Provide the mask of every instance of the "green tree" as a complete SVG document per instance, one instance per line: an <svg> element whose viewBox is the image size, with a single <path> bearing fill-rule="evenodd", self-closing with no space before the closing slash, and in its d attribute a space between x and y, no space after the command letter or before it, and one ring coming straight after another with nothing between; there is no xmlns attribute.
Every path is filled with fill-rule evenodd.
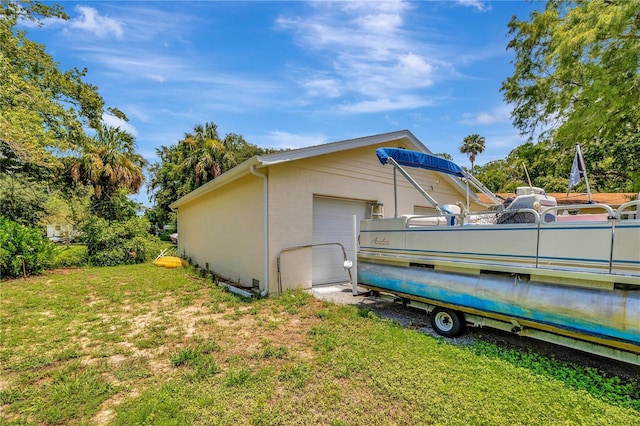
<svg viewBox="0 0 640 426"><path fill-rule="evenodd" d="M515 52L514 74L504 81L501 87L505 100L514 106L512 115L514 125L532 141L548 139L558 145L558 152L573 158L575 142L582 145L590 179L602 190L640 190L640 140L638 136L640 125L640 1L614 0L552 0L545 3L544 10L532 12L528 20L520 20L515 17L509 22L509 32L512 37L507 47Z"/></svg>
<svg viewBox="0 0 640 426"><path fill-rule="evenodd" d="M182 141L182 145L185 153L181 167L190 179L189 185L194 189L211 180L218 176L223 172L235 166L236 164L233 152L227 150L227 147L224 142L220 140L216 124L207 121L204 126L200 125L194 126L193 133L187 133Z"/></svg>
<svg viewBox="0 0 640 426"><path fill-rule="evenodd" d="M73 216L71 222L85 214L78 209L88 197L83 189L75 192L73 183L66 172L67 154L78 151L92 143L86 133L86 129L99 129L105 112L103 100L98 93L96 87L84 81L87 69L61 70L57 62L45 51L45 46L29 40L26 31L18 29L22 21L29 20L41 26L46 18L68 19L61 6L31 0L15 1L0 0L0 179L2 183L0 198L4 212L14 220L24 224L34 225L39 222L46 221L48 216L61 216L64 210ZM107 112L126 121L126 116L116 108L106 108ZM62 202L75 207L71 209L59 209Z"/></svg>
<svg viewBox="0 0 640 426"><path fill-rule="evenodd" d="M451 161L453 161L453 156L447 153L439 153L435 154L432 155L434 155L441 158Z"/></svg>
<svg viewBox="0 0 640 426"><path fill-rule="evenodd" d="M28 39L25 31L16 30L19 19L29 19L41 24L43 18L69 19L60 6L48 6L36 1L4 1L0 2L0 160L20 165L34 165L38 167L52 167L59 164L59 159L55 154L55 150L62 150L82 145L86 137L82 126L96 127L101 120L104 103L94 86L83 81L87 70L74 69L66 72L61 71L52 57L45 52L44 46Z"/></svg>
<svg viewBox="0 0 640 426"><path fill-rule="evenodd" d="M126 198L129 193L137 193L144 180L143 169L147 161L135 151L135 144L133 136L117 127L103 126L99 127L93 139L85 145L80 157L73 160L69 170L70 175L74 181L91 186L94 190L91 200L91 204L93 213L108 220L117 220L122 218L123 212L130 213L132 205ZM124 216L132 216L131 213Z"/></svg>
<svg viewBox="0 0 640 426"><path fill-rule="evenodd" d="M39 181L28 175L20 172L15 173L10 170L4 170L0 177L0 203L2 216L23 225L29 226L37 223L48 214L46 204L49 194L47 185L43 182Z"/></svg>
<svg viewBox="0 0 640 426"><path fill-rule="evenodd" d="M146 214L152 224L159 226L175 222L174 218L171 215L171 209L167 206L185 194L186 177L182 175L180 165L182 161L181 153L177 144L168 147L162 146L156 149L156 153L159 159L156 163L152 164L149 169L149 192L151 193L150 200L154 203L154 207L148 209Z"/></svg>
<svg viewBox="0 0 640 426"><path fill-rule="evenodd" d="M111 221L93 215L83 224L83 238L87 246L88 261L93 265L100 266L112 266L124 264L133 264L145 262L156 257L165 244L155 237L150 236L148 232L150 225L146 217L131 217L125 220Z"/></svg>
<svg viewBox="0 0 640 426"><path fill-rule="evenodd" d="M473 170L476 157L480 153L484 152L485 148L485 138L477 134L472 134L465 137L461 146L460 147L460 152L468 155L471 163L471 169Z"/></svg>
<svg viewBox="0 0 640 426"><path fill-rule="evenodd" d="M165 146L155 149L160 160L150 167L150 174L149 187L154 207L147 213L154 223L162 225L175 221L175 217L168 206L176 200L232 168L236 165L254 156L275 151L271 149L264 149L245 141L243 137L232 133L220 138L216 124L208 122L203 125L194 126L193 131L185 134L184 138L175 145Z"/></svg>

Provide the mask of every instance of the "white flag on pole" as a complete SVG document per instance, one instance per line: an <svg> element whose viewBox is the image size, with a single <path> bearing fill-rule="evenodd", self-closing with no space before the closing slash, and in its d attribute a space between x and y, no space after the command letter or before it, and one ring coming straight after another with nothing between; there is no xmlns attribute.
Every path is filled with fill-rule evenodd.
<svg viewBox="0 0 640 426"><path fill-rule="evenodd" d="M583 160L579 150L576 150L576 154L574 158L570 175L568 188L570 189L576 185L577 185L584 175L584 171L585 169Z"/></svg>
<svg viewBox="0 0 640 426"><path fill-rule="evenodd" d="M571 172L569 179L569 183L567 193L567 197L573 185L574 186L584 177L586 186L589 203L593 203L591 192L586 169L583 156L579 144L576 144L576 154L573 161Z"/></svg>

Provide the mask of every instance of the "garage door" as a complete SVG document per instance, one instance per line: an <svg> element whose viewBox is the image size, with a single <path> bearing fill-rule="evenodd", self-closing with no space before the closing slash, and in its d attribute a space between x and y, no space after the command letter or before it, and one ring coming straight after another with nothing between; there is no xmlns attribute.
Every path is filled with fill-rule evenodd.
<svg viewBox="0 0 640 426"><path fill-rule="evenodd" d="M315 196L313 204L313 244L332 243L342 243L346 250L348 259L353 260L353 240L352 231L353 215L356 215L359 227L359 220L368 217L371 203L366 201L338 199ZM349 275L343 266L343 253L340 247L336 245L313 247L313 261L312 282L315 286L349 281Z"/></svg>

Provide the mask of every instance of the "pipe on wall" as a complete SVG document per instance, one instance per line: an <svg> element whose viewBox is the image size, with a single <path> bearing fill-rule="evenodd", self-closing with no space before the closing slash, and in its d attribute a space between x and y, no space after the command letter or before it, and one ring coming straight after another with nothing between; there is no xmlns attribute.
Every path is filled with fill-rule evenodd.
<svg viewBox="0 0 640 426"><path fill-rule="evenodd" d="M263 264L263 288L260 294L263 297L267 296L269 291L269 252L268 248L269 242L268 238L269 234L268 221L268 179L266 174L257 171L255 165L251 165L250 168L251 173L263 180L263 253L264 257Z"/></svg>

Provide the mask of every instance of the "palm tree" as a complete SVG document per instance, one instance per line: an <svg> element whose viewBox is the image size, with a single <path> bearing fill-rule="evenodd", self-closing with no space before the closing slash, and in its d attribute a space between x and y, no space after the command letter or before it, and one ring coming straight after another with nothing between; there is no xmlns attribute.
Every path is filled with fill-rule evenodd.
<svg viewBox="0 0 640 426"><path fill-rule="evenodd" d="M471 164L471 170L473 170L474 164L477 154L482 153L485 149L485 138L477 134L472 134L467 136L463 139L463 143L460 147L460 153L468 154Z"/></svg>
<svg viewBox="0 0 640 426"><path fill-rule="evenodd" d="M181 166L185 174L190 177L189 181L190 191L215 178L224 172L236 165L235 159L232 150L227 148L227 139L220 140L216 124L208 122L204 126L200 125L194 126L193 133L186 133L184 138L181 142L183 154L183 158Z"/></svg>
<svg viewBox="0 0 640 426"><path fill-rule="evenodd" d="M135 152L135 144L133 136L118 127L104 125L97 130L95 135L83 149L81 156L73 160L69 172L73 180L93 187L92 204L96 205L99 200L108 200L120 191L124 190L129 193L137 193L144 180L143 169L147 162L141 155Z"/></svg>

